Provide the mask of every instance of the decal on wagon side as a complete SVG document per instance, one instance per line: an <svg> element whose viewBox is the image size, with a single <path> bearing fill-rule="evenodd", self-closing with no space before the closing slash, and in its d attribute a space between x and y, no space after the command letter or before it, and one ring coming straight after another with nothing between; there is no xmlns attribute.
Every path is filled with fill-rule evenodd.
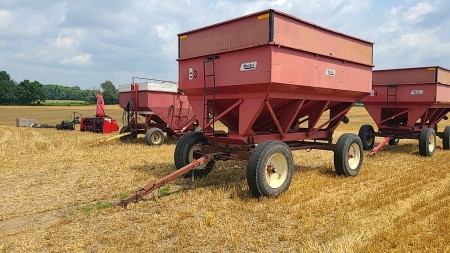
<svg viewBox="0 0 450 253"><path fill-rule="evenodd" d="M240 67L240 71L246 71L255 70L257 66L257 62L255 61L251 62L248 62L242 63Z"/></svg>
<svg viewBox="0 0 450 253"><path fill-rule="evenodd" d="M423 94L423 90L412 90L410 94L413 95L422 95Z"/></svg>
<svg viewBox="0 0 450 253"><path fill-rule="evenodd" d="M197 71L195 70L192 69L194 68L189 68L189 80L194 80L192 79L197 78Z"/></svg>
<svg viewBox="0 0 450 253"><path fill-rule="evenodd" d="M336 76L336 70L332 69L326 69L325 75L326 74L328 76Z"/></svg>

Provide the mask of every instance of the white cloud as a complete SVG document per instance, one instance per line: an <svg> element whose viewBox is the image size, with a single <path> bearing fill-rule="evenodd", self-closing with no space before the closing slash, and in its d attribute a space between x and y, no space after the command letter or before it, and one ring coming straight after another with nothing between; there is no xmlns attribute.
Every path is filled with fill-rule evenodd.
<svg viewBox="0 0 450 253"><path fill-rule="evenodd" d="M180 31L179 25L177 22L174 22L170 23L166 23L154 26L158 34L158 37L164 40L168 41L172 41L177 39L177 35Z"/></svg>
<svg viewBox="0 0 450 253"><path fill-rule="evenodd" d="M409 8L407 12L403 15L403 19L406 21L411 22L420 22L423 16L434 11L435 7L432 5L427 2L429 1L425 1L425 2L418 3L416 6Z"/></svg>
<svg viewBox="0 0 450 253"><path fill-rule="evenodd" d="M394 16L398 15L396 14L403 8L400 6L398 7L392 7L389 11L390 14Z"/></svg>
<svg viewBox="0 0 450 253"><path fill-rule="evenodd" d="M0 8L0 27L6 27L10 25L13 16L11 12L7 10L1 10Z"/></svg>
<svg viewBox="0 0 450 253"><path fill-rule="evenodd" d="M76 40L75 39L68 36L59 36L58 38L50 40L51 45L61 48L74 48L78 44Z"/></svg>
<svg viewBox="0 0 450 253"><path fill-rule="evenodd" d="M92 55L90 54L83 54L68 58L64 58L60 63L66 65L82 65L89 64L91 61Z"/></svg>

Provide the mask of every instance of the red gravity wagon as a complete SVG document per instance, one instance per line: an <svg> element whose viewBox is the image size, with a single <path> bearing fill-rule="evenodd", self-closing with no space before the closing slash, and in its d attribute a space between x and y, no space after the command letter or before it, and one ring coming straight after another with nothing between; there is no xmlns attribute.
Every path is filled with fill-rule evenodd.
<svg viewBox="0 0 450 253"><path fill-rule="evenodd" d="M334 167L338 175L355 176L360 170L363 159L363 149L361 141L357 134L345 133L333 144L332 134L341 122L348 122L346 115L355 103L370 93L372 86L372 51L373 43L327 29L275 10L267 10L180 34L179 35L179 87L187 96L203 131L187 133L177 144L174 154L174 160L177 171L157 181L153 181L121 202L123 206L176 178L182 176L195 178L205 176L211 171L216 161L223 160L247 161L247 181L251 192L256 196L276 196L288 189L293 175L294 164L291 150L318 149L334 151ZM218 128L218 121L225 126L226 130Z"/></svg>
<svg viewBox="0 0 450 253"><path fill-rule="evenodd" d="M124 109L124 114L123 119L124 125L120 131L122 133L130 132L129 136L120 138L123 140L136 138L138 134L145 134L145 142L149 145L161 145L164 141L164 131L168 137L173 136L180 137L191 131L194 131L198 124L197 120L186 96L178 90L178 84L175 82L152 79L133 77L132 84L119 85L119 101L120 107ZM147 82L135 83L136 80L145 80Z"/></svg>
<svg viewBox="0 0 450 253"><path fill-rule="evenodd" d="M374 155L386 144L393 145L397 145L400 139L419 139L419 153L423 156L432 156L436 147L436 135L443 139L443 149L450 150L450 126L446 126L441 133L438 129L438 124L442 119L447 120L447 115L450 111L450 71L441 67L435 67L428 67L397 69L378 70L373 72L373 90L370 96L366 97L362 100L366 109L377 125L378 129L376 133L371 125L362 125L359 131L359 135L362 140L364 149L367 150L372 150L370 155ZM375 136L384 137L386 138L374 148Z"/></svg>

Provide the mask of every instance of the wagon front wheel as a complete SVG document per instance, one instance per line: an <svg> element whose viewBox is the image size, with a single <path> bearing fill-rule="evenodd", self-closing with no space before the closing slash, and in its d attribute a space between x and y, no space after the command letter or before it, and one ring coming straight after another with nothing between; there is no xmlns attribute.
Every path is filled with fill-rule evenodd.
<svg viewBox="0 0 450 253"><path fill-rule="evenodd" d="M362 142L362 146L364 150L371 150L374 146L375 137L375 133L373 127L370 125L362 125L360 129L358 135Z"/></svg>
<svg viewBox="0 0 450 253"><path fill-rule="evenodd" d="M419 152L421 156L432 156L434 153L436 146L436 137L435 130L431 128L427 128L423 130L422 131L419 136Z"/></svg>
<svg viewBox="0 0 450 253"><path fill-rule="evenodd" d="M290 148L284 142L278 141L272 141L268 140L261 143L253 150L250 156L247 167L247 181L249 188L253 195L258 196L277 196L288 189L293 177L293 157Z"/></svg>
<svg viewBox="0 0 450 253"><path fill-rule="evenodd" d="M334 151L334 164L337 175L355 176L358 174L361 168L363 159L363 144L358 136L350 133L341 135L337 142Z"/></svg>
<svg viewBox="0 0 450 253"><path fill-rule="evenodd" d="M189 164L195 159L199 159L202 155L197 152L201 150L202 145L206 143L207 141L202 132L190 132L180 139L175 148L174 155L174 161L176 169L179 169ZM209 174L214 167L215 161L210 161L205 165L192 171L190 171L183 176L186 178L192 177L192 173L194 173L194 178L198 178L203 177Z"/></svg>
<svg viewBox="0 0 450 253"><path fill-rule="evenodd" d="M443 149L446 150L450 149L450 126L446 126L443 133Z"/></svg>
<svg viewBox="0 0 450 253"><path fill-rule="evenodd" d="M158 128L152 128L148 130L146 134L145 139L146 144L150 146L153 145L162 145L164 142L164 134L162 130Z"/></svg>

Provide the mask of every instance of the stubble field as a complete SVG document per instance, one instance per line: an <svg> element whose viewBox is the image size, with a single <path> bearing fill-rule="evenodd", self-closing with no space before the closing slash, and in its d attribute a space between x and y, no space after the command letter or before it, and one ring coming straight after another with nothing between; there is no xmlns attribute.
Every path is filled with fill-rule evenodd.
<svg viewBox="0 0 450 253"><path fill-rule="evenodd" d="M0 107L0 252L7 252L217 252L445 252L450 250L450 151L442 151L442 142L438 137L436 151L432 157L419 157L417 140L401 140L399 146L387 146L373 158L364 157L363 167L357 177L337 177L334 170L332 151L294 151L295 172L290 188L276 199L266 199L261 202L251 196L245 178L246 162L218 162L207 178L196 181L193 188L129 205L127 209L112 205L125 195L137 190L150 180L164 176L174 170L173 157L176 140L167 141L161 146L146 146L142 136L134 143L123 143L117 140L91 147L94 142L113 136L85 132L15 127L15 118L33 118L40 122L55 125L75 111L87 116L95 115L95 106L76 107ZM350 124L338 126L334 139L346 132L356 133L362 124L375 124L364 109L354 107L349 114ZM121 124L122 110L117 106L106 106L106 112ZM178 179L171 187L190 185L190 180Z"/></svg>

